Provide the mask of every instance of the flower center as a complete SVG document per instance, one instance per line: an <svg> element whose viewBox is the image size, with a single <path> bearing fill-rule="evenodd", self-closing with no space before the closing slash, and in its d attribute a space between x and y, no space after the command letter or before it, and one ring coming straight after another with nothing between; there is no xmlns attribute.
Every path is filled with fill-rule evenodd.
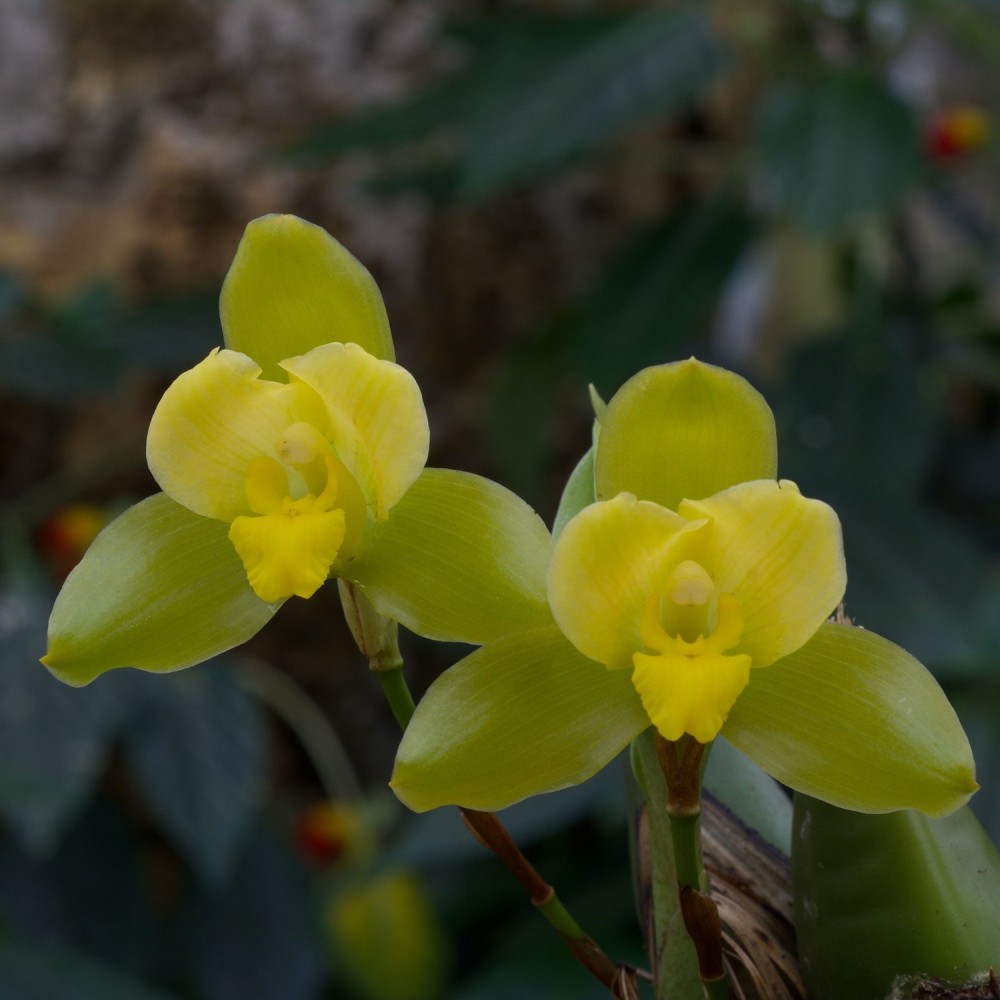
<svg viewBox="0 0 1000 1000"><path fill-rule="evenodd" d="M348 519L344 508L357 508L357 487L321 433L310 423L297 423L288 427L274 449L280 460L262 455L249 462L244 487L252 514L235 518L228 534L245 567L250 585L260 598L270 603L295 595L310 598L325 581L344 545ZM361 530L357 516L351 516L355 531Z"/></svg>
<svg viewBox="0 0 1000 1000"><path fill-rule="evenodd" d="M651 720L664 738L675 741L687 733L705 744L717 736L733 703L748 682L751 664L750 655L728 652L739 644L745 624L738 599L732 593L719 593L709 573L697 562L683 561L670 574L662 594L654 594L645 602L639 623L641 640L648 651L634 652L632 681Z"/></svg>
<svg viewBox="0 0 1000 1000"><path fill-rule="evenodd" d="M338 492L338 478L332 448L315 427L306 423L297 423L287 429L275 449L281 461L268 456L260 456L251 461L246 474L245 489L250 508L255 514L270 515L279 513L294 517L307 511L329 511L334 507Z"/></svg>
<svg viewBox="0 0 1000 1000"><path fill-rule="evenodd" d="M654 595L646 601L640 622L640 633L644 646L659 653L695 657L708 653L720 654L738 645L743 631L743 617L736 596L726 593L718 593L714 582L708 572L698 563L687 559L675 568L668 579L662 595Z"/></svg>

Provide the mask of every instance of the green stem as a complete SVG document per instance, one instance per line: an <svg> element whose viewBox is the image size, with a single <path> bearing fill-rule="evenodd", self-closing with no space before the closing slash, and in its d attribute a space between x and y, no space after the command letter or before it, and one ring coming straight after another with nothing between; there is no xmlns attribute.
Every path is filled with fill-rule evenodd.
<svg viewBox="0 0 1000 1000"><path fill-rule="evenodd" d="M667 785L667 805L681 913L684 925L696 951L701 982L709 1000L720 1000L729 996L728 981L723 958L721 924L718 909L709 892L709 885L703 862L700 824L701 806L701 772L705 757L706 746L687 736L676 742L666 740L657 734L656 739L657 756Z"/></svg>
<svg viewBox="0 0 1000 1000"><path fill-rule="evenodd" d="M678 885L682 887L687 886L704 891L707 887L703 864L699 813L694 814L669 816L671 837Z"/></svg>
<svg viewBox="0 0 1000 1000"><path fill-rule="evenodd" d="M377 670L373 672L379 683L395 718L401 729L405 730L415 711L415 703L404 676L401 665L390 669Z"/></svg>

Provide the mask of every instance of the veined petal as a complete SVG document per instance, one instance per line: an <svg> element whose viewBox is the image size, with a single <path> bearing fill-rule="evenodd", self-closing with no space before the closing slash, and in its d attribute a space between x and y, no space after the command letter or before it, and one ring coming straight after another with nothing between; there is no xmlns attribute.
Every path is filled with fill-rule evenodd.
<svg viewBox="0 0 1000 1000"><path fill-rule="evenodd" d="M129 666L164 673L198 663L248 640L268 622L280 605L262 602L247 585L246 573L227 537L224 523L195 515L160 492L126 511L104 529L68 578L55 603L49 625L49 650L43 662L59 679L74 685L86 684L107 670Z"/></svg>
<svg viewBox="0 0 1000 1000"><path fill-rule="evenodd" d="M245 490L247 470L252 460L262 456L277 458L275 447L287 427L299 421L323 421L324 416L320 402L307 386L283 384L259 380L259 367L247 356L228 350L215 350L203 361L178 377L166 391L152 417L147 439L147 458L152 474L167 495L193 512L226 521L250 510Z"/></svg>
<svg viewBox="0 0 1000 1000"><path fill-rule="evenodd" d="M420 635L437 640L479 644L552 623L546 593L546 577L552 550L552 538L537 514L519 497L496 483L468 472L426 468L384 522L368 522L356 559L344 558L337 574L361 584L378 611Z"/></svg>
<svg viewBox="0 0 1000 1000"><path fill-rule="evenodd" d="M283 361L282 366L297 382L306 384L321 397L327 409L331 438L342 460L355 476L379 520L384 519L388 510L398 501L421 472L426 462L429 444L429 428L419 388L411 375L393 362L377 359L355 344L330 343L315 349L303 356Z"/></svg>
<svg viewBox="0 0 1000 1000"><path fill-rule="evenodd" d="M413 810L423 811L449 803L486 811L504 808L522 799L583 782L607 764L650 723L625 673L608 671L581 655L554 625L510 634L476 650L443 673L421 700L400 744L391 785L399 798Z"/></svg>
<svg viewBox="0 0 1000 1000"><path fill-rule="evenodd" d="M358 343L374 356L393 359L394 351L388 320L379 289L368 271L339 243L321 228L294 216L273 214L248 223L221 291L220 314L227 347L247 354L260 364L267 379L284 379L279 364L283 359L304 354L318 346L333 341Z"/></svg>
<svg viewBox="0 0 1000 1000"><path fill-rule="evenodd" d="M732 706L749 681L751 658L745 654L733 655L707 653L692 657L671 653L646 654L639 652L634 655L635 668L632 681L653 724L665 739L677 740L687 732L700 742L708 743L718 734Z"/></svg>
<svg viewBox="0 0 1000 1000"><path fill-rule="evenodd" d="M707 566L720 591L735 594L745 622L739 651L752 655L754 667L765 666L803 646L826 620L842 598L847 583L840 524L835 512L823 502L802 497L793 482L758 481L740 484L704 500L683 502L678 511L688 519L712 518L715 526L708 544Z"/></svg>
<svg viewBox="0 0 1000 1000"><path fill-rule="evenodd" d="M696 558L706 544L711 529L709 522L691 522L656 504L638 500L630 494L622 494L614 499L588 506L568 523L556 543L548 578L548 592L553 615L563 632L583 654L613 669L626 669L632 665L632 654L643 647L639 631L641 612L647 599L662 589L674 567L685 558Z"/></svg>
<svg viewBox="0 0 1000 1000"><path fill-rule="evenodd" d="M229 537L244 564L251 587L262 600L271 603L294 595L305 598L311 597L325 581L342 543L345 531L345 518L343 510L330 511L306 510L291 515L279 512L260 516L239 516L230 526Z"/></svg>
<svg viewBox="0 0 1000 1000"><path fill-rule="evenodd" d="M606 499L624 491L675 510L683 498L701 499L741 482L775 477L777 468L777 446L773 415L763 397L739 375L692 359L648 368L629 379L610 401L600 420L600 439L596 448L595 475L597 499Z"/></svg>
<svg viewBox="0 0 1000 1000"><path fill-rule="evenodd" d="M764 671L754 671L746 690L734 705L722 735L766 771L790 787L846 809L871 813L915 808L932 815L943 815L963 805L976 790L975 765L969 743L953 708L934 677L908 653L877 635L852 626L827 623L801 648Z"/></svg>

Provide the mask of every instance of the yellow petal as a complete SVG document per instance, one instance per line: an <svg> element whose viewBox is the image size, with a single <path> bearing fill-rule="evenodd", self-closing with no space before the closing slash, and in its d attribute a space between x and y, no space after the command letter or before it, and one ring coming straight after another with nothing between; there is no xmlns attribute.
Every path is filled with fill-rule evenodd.
<svg viewBox="0 0 1000 1000"><path fill-rule="evenodd" d="M635 667L632 681L653 724L665 739L676 740L686 733L703 743L708 743L718 734L732 706L749 681L751 658L747 655L725 655L709 653L691 657L668 652L654 655L637 652L634 656Z"/></svg>
<svg viewBox="0 0 1000 1000"><path fill-rule="evenodd" d="M216 350L195 367L179 376L167 390L152 416L147 439L147 458L152 475L171 498L197 514L228 521L249 510L245 487L248 467L253 459L264 456L276 459L275 446L290 423L325 419L321 405L307 387L258 380L259 368L249 357L232 351Z"/></svg>
<svg viewBox="0 0 1000 1000"><path fill-rule="evenodd" d="M581 653L613 669L626 669L632 664L632 654L643 645L639 632L642 610L648 598L665 587L666 581L679 562L697 557L705 545L710 526L707 522L692 523L656 504L638 500L628 493L587 507L568 523L556 543L548 578L548 592L553 615L565 635Z"/></svg>
<svg viewBox="0 0 1000 1000"><path fill-rule="evenodd" d="M427 459L429 436L427 420L419 388L410 374L393 362L376 359L356 344L330 343L317 348L305 355L281 362L292 377L292 382L309 386L322 398L327 410L331 439L340 457L359 483L377 519L384 519L388 510L399 500L423 469Z"/></svg>
<svg viewBox="0 0 1000 1000"><path fill-rule="evenodd" d="M254 516L238 516L230 526L229 537L243 562L252 589L263 600L271 603L294 595L305 598L311 597L325 581L342 543L345 530L344 512L340 509L326 512L310 510Z"/></svg>
<svg viewBox="0 0 1000 1000"><path fill-rule="evenodd" d="M737 485L705 500L682 502L678 512L689 519L711 518L714 523L705 563L720 592L734 593L745 621L739 651L751 654L754 667L765 666L801 647L836 608L847 585L840 524L835 512L823 502L802 497L793 482L756 481Z"/></svg>

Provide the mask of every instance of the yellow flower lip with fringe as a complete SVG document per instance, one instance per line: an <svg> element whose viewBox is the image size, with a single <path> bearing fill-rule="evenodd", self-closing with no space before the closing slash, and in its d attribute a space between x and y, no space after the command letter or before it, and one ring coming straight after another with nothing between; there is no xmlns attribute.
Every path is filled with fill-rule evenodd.
<svg viewBox="0 0 1000 1000"><path fill-rule="evenodd" d="M585 508L567 525L556 545L548 580L549 599L557 625L580 652L611 670L632 670L631 680L653 724L665 739L676 740L687 734L706 744L719 733L732 706L751 679L751 669L765 667L802 647L816 632L843 597L846 579L840 524L831 507L803 496L791 481L760 480L741 483L700 501L683 500L675 511L625 492Z"/></svg>
<svg viewBox="0 0 1000 1000"><path fill-rule="evenodd" d="M230 523L229 538L244 565L250 586L262 600L272 603L294 596L311 597L337 567L354 557L366 520L382 521L425 467L430 433L420 391L411 375L395 363L373 357L355 343L329 343L280 363L288 382L262 380L260 367L247 356L231 350L214 350L206 359L177 378L164 394L150 422L146 454L152 474L167 495L196 514Z"/></svg>

